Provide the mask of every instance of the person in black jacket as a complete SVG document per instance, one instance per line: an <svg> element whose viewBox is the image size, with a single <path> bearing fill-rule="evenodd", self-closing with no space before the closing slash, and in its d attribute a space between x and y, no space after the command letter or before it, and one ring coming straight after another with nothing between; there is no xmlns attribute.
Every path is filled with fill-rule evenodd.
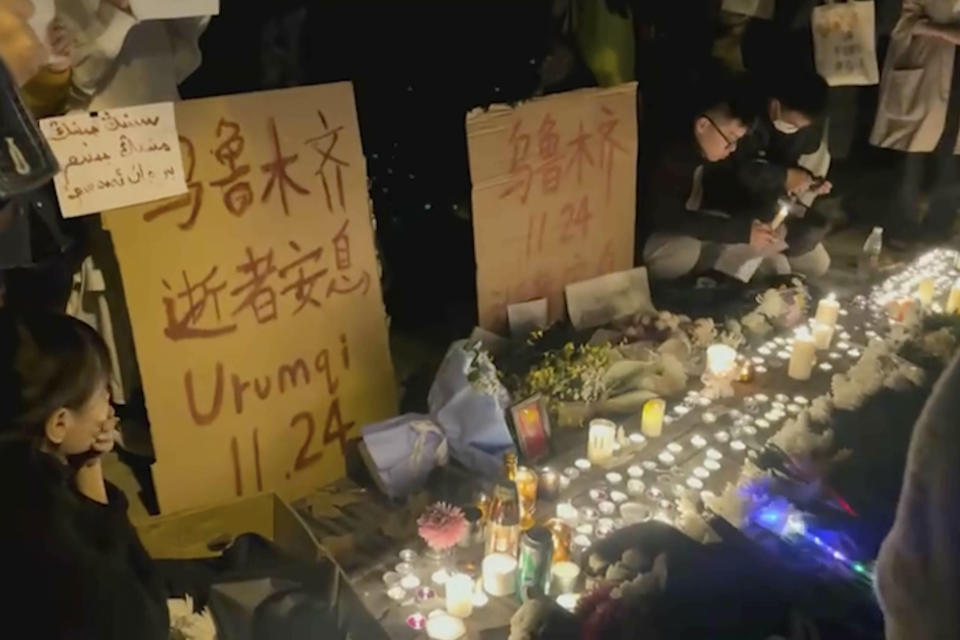
<svg viewBox="0 0 960 640"><path fill-rule="evenodd" d="M163 583L127 517L125 497L117 488L104 481L99 457L112 448L116 422L108 391L109 355L101 337L84 323L68 316L36 311L26 315L0 308L0 503L3 525L0 529L0 558L7 584L0 608L5 624L30 629L24 636L39 639L121 639L166 640L169 636L169 622Z"/></svg>

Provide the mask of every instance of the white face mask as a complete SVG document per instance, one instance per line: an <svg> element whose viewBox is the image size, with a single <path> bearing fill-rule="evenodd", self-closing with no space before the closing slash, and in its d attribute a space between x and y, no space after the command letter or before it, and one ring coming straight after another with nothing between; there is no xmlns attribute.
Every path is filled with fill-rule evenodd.
<svg viewBox="0 0 960 640"><path fill-rule="evenodd" d="M773 126L781 133L787 135L791 135L796 133L800 130L798 126L780 119L773 120Z"/></svg>

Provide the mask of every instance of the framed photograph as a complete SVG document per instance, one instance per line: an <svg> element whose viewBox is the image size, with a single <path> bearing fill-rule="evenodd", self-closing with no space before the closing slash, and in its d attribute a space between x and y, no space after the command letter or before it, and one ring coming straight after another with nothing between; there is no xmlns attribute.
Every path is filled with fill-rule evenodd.
<svg viewBox="0 0 960 640"><path fill-rule="evenodd" d="M521 452L527 461L536 462L549 454L549 447L550 431L549 416L544 399L538 394L511 407L510 412Z"/></svg>

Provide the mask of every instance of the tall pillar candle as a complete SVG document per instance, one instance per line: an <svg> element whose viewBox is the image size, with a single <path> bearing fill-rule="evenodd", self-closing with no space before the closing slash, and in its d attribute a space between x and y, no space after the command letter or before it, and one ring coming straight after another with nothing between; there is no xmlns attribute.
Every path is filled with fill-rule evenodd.
<svg viewBox="0 0 960 640"><path fill-rule="evenodd" d="M814 322L813 329L813 339L817 350L825 350L829 348L831 343L834 332L834 327L820 322Z"/></svg>
<svg viewBox="0 0 960 640"><path fill-rule="evenodd" d="M955 314L960 313L960 279L958 279L953 285L949 293L945 307L945 312L949 314Z"/></svg>
<svg viewBox="0 0 960 640"><path fill-rule="evenodd" d="M604 463L612 457L614 452L614 446L616 439L616 426L612 421L604 419L595 419L590 421L588 436L587 457L591 463L596 464Z"/></svg>
<svg viewBox="0 0 960 640"><path fill-rule="evenodd" d="M454 616L461 618L465 618L470 616L472 612L472 604L474 581L470 576L458 573L449 577L445 584L446 596L446 606L447 612Z"/></svg>
<svg viewBox="0 0 960 640"><path fill-rule="evenodd" d="M816 347L813 338L810 333L806 328L801 328L795 335L788 370L789 377L796 380L809 380L815 363Z"/></svg>
<svg viewBox="0 0 960 640"><path fill-rule="evenodd" d="M918 286L917 294L921 304L925 307L930 306L933 300L935 289L934 279L931 277L924 277L920 282Z"/></svg>
<svg viewBox="0 0 960 640"><path fill-rule="evenodd" d="M827 297L820 300L817 309L815 319L818 322L834 327L836 324L839 313L840 306L836 298L835 294L831 293Z"/></svg>
<svg viewBox="0 0 960 640"><path fill-rule="evenodd" d="M661 434L666 405L665 401L660 398L654 398L645 402L642 409L641 426L642 434L647 437L654 438L659 437Z"/></svg>

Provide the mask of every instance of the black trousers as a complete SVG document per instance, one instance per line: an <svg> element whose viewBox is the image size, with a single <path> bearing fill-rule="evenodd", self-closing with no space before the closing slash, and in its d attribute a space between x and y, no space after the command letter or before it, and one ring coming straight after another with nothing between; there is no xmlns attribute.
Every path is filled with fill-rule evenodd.
<svg viewBox="0 0 960 640"><path fill-rule="evenodd" d="M954 152L960 132L960 51L958 51L954 63L953 75L944 130L937 145L931 153L903 152L898 171L898 187L895 199L891 203L893 207L888 216L888 223L895 236L898 228L906 231L917 230L921 225L925 231L941 234L949 232L953 226L960 204L960 159ZM929 204L926 216L920 222L919 203L925 194Z"/></svg>

